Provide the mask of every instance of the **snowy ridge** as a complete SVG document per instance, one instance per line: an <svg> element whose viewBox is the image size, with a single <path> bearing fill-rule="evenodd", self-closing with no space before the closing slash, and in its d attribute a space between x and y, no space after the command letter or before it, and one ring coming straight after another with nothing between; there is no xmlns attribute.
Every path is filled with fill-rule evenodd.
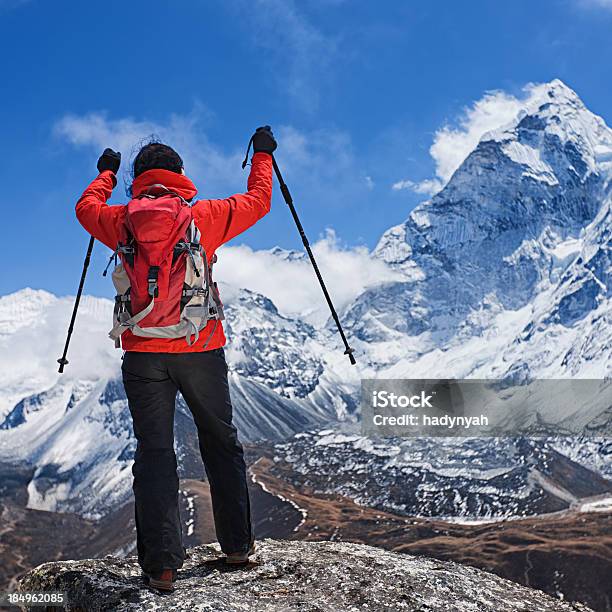
<svg viewBox="0 0 612 612"><path fill-rule="evenodd" d="M343 495L362 505L403 515L441 518L458 517L471 520L496 520L522 517L568 509L580 498L612 491L612 482L571 460L563 452L583 448L581 442L565 438L565 448L560 451L555 440L515 438L413 439L372 439L361 436L353 426L336 429L302 433L274 446L274 460L284 478L299 489L311 490L320 494ZM610 466L611 448L601 448L600 460ZM592 458L598 457L591 445Z"/></svg>

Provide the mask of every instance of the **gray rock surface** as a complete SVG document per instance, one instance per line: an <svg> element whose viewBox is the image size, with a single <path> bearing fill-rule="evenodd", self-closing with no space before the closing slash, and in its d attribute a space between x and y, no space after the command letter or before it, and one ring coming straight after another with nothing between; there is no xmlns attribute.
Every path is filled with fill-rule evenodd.
<svg viewBox="0 0 612 612"><path fill-rule="evenodd" d="M453 563L393 553L365 545L331 542L305 542L265 540L259 544L258 554L247 568L228 568L220 559L216 546L202 546L190 550L190 556L179 573L175 593L161 594L150 591L145 585L135 558L121 559L110 557L94 560L50 562L33 569L21 580L21 590L67 590L69 601L68 610L107 611L147 610L184 611L329 611L371 610L376 612L404 610L418 612L545 612L588 611L587 606L559 601L539 591L530 589L474 568Z"/></svg>

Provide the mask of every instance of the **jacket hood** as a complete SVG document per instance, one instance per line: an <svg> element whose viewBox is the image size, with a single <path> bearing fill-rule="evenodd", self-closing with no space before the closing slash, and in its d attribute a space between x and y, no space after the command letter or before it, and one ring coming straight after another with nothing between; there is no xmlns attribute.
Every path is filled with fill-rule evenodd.
<svg viewBox="0 0 612 612"><path fill-rule="evenodd" d="M197 190L194 184L187 176L163 169L152 169L144 172L135 179L132 185L132 197L137 197L153 185L158 184L164 185L168 189L177 193L186 200L190 200L197 194Z"/></svg>

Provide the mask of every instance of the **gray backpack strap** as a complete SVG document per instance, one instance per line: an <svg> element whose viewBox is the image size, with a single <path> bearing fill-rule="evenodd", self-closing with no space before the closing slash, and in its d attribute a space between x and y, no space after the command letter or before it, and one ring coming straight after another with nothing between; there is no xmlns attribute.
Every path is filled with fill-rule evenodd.
<svg viewBox="0 0 612 612"><path fill-rule="evenodd" d="M152 298L150 302L142 311L130 317L127 312L120 313L118 319L109 333L109 337L116 342L118 341L122 333L128 329L133 328L153 310L155 300Z"/></svg>
<svg viewBox="0 0 612 612"><path fill-rule="evenodd" d="M216 252L213 256L209 269L209 275L211 287L210 297L212 301L217 314L216 319L220 320L224 320L224 314L222 302L221 302L218 290L217 283L213 281L212 276L212 270L214 265L217 261L217 257Z"/></svg>

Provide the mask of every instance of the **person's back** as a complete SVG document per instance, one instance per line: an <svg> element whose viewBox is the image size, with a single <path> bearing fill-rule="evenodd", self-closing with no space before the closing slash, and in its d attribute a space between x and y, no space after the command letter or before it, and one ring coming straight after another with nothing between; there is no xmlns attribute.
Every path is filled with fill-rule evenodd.
<svg viewBox="0 0 612 612"><path fill-rule="evenodd" d="M229 563L245 563L254 550L245 465L242 448L232 421L232 411L223 346L226 342L221 319L222 310L216 286L210 283L209 289L214 292L206 318L191 319L192 331L178 325L189 318L183 315L195 290L185 283L178 292L168 292L166 283L164 312L155 311L155 297L159 296L158 273L162 265L171 271L182 249L185 263L179 274L192 267L193 279L208 275L218 247L247 229L269 212L272 192L272 153L277 146L269 126L257 130L253 137L254 152L247 192L224 199L193 201L197 189L184 173L182 160L173 149L160 143L151 143L142 148L134 161L131 206L110 206L106 203L117 183L116 176L120 163L120 154L106 148L98 162L99 175L87 188L75 206L77 217L87 231L121 257L121 264L116 270L125 278L115 283L119 290L115 319L111 336L124 350L122 373L137 442L133 466L138 558L151 586L172 590L172 582L185 557L181 534L173 425L176 394L180 391L192 413L197 427L201 453L210 486L217 537ZM168 241L158 240L159 266L146 265L144 275L148 274L148 292L130 285L130 280L141 286L133 252L145 254L150 246L139 233L132 218L154 198L169 196L169 206L153 206L148 216L163 234L167 225ZM192 220L197 231L197 243L192 235L183 238L183 230ZM178 252L171 231L173 227L181 236ZM156 210L176 213L155 217ZM194 254L201 254L204 260L197 265ZM184 224L176 223L178 214L185 216Z"/></svg>

